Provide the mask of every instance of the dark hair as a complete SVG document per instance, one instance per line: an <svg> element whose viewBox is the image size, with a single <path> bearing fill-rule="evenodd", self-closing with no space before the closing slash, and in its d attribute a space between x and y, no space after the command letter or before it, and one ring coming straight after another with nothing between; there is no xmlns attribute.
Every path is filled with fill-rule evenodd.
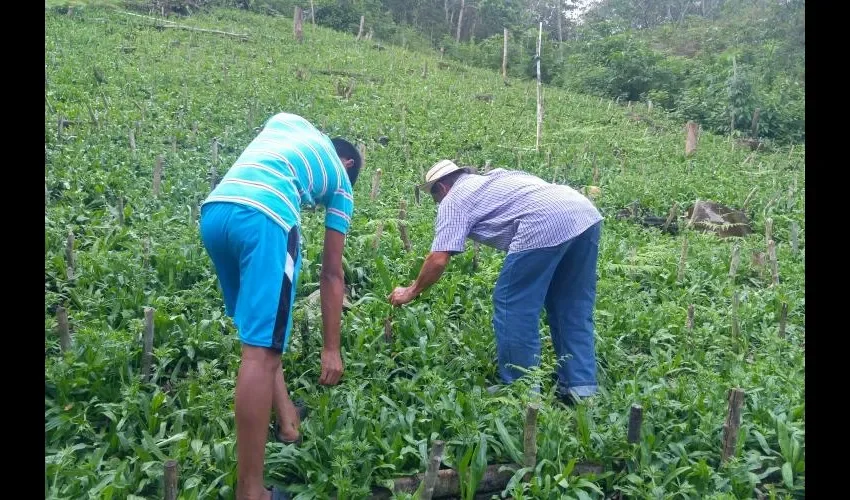
<svg viewBox="0 0 850 500"><path fill-rule="evenodd" d="M437 185L441 183L450 187L454 184L457 178L461 175L468 172L461 170L459 170L446 175L437 181L431 186L431 194L433 194L435 189Z"/></svg>
<svg viewBox="0 0 850 500"><path fill-rule="evenodd" d="M344 139L340 138L333 138L332 142L339 157L352 159L354 163L353 167L346 169L350 182L353 188L359 174L362 164L362 159L359 152L356 147Z"/></svg>

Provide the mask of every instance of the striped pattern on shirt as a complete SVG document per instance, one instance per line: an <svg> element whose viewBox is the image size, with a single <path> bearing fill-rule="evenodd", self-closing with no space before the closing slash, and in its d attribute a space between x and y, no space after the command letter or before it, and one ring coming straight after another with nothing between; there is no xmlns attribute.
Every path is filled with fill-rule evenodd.
<svg viewBox="0 0 850 500"><path fill-rule="evenodd" d="M463 174L458 177L447 195L439 205L431 251L463 252L466 237L478 242L510 253L555 246L576 237L603 218L596 208L585 196L568 186L552 184L525 172L500 169L495 169L484 175Z"/></svg>
<svg viewBox="0 0 850 500"><path fill-rule="evenodd" d="M353 191L346 171L330 139L302 117L293 114L281 113L269 119L264 128L242 153L203 203L224 202L235 203L252 207L264 213L288 232L292 226L301 225L300 210L302 205L313 207L320 205L326 207L325 227L347 234L350 228L353 211Z"/></svg>

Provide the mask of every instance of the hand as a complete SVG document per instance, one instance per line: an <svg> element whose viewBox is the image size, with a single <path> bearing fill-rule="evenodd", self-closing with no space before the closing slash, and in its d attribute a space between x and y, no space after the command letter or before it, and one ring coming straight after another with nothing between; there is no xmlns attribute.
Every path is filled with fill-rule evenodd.
<svg viewBox="0 0 850 500"><path fill-rule="evenodd" d="M413 300L416 297L413 287L398 287L389 295L388 300L395 306L399 306L407 303Z"/></svg>
<svg viewBox="0 0 850 500"><path fill-rule="evenodd" d="M343 373L343 368L340 351L338 350L323 350L321 354L321 375L318 382L323 385L336 385L339 381Z"/></svg>

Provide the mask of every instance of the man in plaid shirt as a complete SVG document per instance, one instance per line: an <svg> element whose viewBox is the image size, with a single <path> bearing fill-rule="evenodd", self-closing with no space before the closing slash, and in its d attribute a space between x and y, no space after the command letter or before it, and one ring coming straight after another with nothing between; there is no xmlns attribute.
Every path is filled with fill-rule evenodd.
<svg viewBox="0 0 850 500"><path fill-rule="evenodd" d="M439 205L433 244L418 277L409 287L397 287L388 298L396 306L410 302L439 279L453 255L464 251L466 238L508 252L494 291L494 326L500 379L508 385L523 374L517 367L531 368L539 364L540 351L539 318L541 308L546 308L554 349L558 359L556 374L558 394L568 405L597 392L593 313L596 291L596 271L602 216L588 199L568 186L552 184L524 172L496 169L484 175L473 174L470 168L460 168L449 160L442 160L432 167L420 189L429 191Z"/></svg>

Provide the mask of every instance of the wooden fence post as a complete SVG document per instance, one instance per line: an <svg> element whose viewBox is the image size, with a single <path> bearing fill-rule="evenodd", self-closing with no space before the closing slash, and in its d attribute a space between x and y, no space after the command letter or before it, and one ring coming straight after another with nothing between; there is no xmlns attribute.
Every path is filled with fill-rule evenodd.
<svg viewBox="0 0 850 500"><path fill-rule="evenodd" d="M56 309L57 327L60 339L60 348L62 352L68 351L71 347L70 329L67 311L64 307L60 306Z"/></svg>
<svg viewBox="0 0 850 500"><path fill-rule="evenodd" d="M398 225L400 235L405 251L410 252L412 248L411 242L410 242L407 231L406 213L407 203L403 198L400 202L399 220Z"/></svg>
<svg viewBox="0 0 850 500"><path fill-rule="evenodd" d="M432 445L432 447L428 466L423 481L424 485L421 500L431 500L433 495L437 479L439 469L443 454L445 442L440 440L435 440Z"/></svg>
<svg viewBox="0 0 850 500"><path fill-rule="evenodd" d="M66 267L66 275L68 280L72 280L75 275L75 261L74 246L75 238L72 230L69 230L66 241L65 253Z"/></svg>
<svg viewBox="0 0 850 500"><path fill-rule="evenodd" d="M372 189L370 195L371 201L376 201L379 191L380 182L382 171L379 167L373 175L372 184Z"/></svg>
<svg viewBox="0 0 850 500"><path fill-rule="evenodd" d="M698 133L698 128L697 124L693 121L687 121L687 134L685 152L686 156L690 156L695 152L697 147Z"/></svg>
<svg viewBox="0 0 850 500"><path fill-rule="evenodd" d="M728 413L723 428L722 462L726 462L735 452L738 434L741 422L741 415L745 394L742 389L735 388L729 391L728 402Z"/></svg>
<svg viewBox="0 0 850 500"><path fill-rule="evenodd" d="M178 494L178 463L174 460L167 460L164 465L164 493L165 500L177 500Z"/></svg>
<svg viewBox="0 0 850 500"><path fill-rule="evenodd" d="M303 18L303 14L301 6L296 6L294 12L293 22L294 26L294 35L299 44L303 42L303 24L302 26Z"/></svg>
<svg viewBox="0 0 850 500"><path fill-rule="evenodd" d="M537 455L537 442L536 438L537 432L537 416L539 408L538 404L528 404L524 429L524 467L533 469L536 465ZM525 479L527 482L531 476L531 472L527 472Z"/></svg>
<svg viewBox="0 0 850 500"><path fill-rule="evenodd" d="M143 337L142 375L145 382L150 381L154 330L154 317L155 309L151 307L145 307L144 312L144 317L145 327Z"/></svg>
<svg viewBox="0 0 850 500"><path fill-rule="evenodd" d="M641 405L634 404L631 406L630 413L629 422L627 439L629 443L636 443L640 441L641 428L643 416L643 410Z"/></svg>

